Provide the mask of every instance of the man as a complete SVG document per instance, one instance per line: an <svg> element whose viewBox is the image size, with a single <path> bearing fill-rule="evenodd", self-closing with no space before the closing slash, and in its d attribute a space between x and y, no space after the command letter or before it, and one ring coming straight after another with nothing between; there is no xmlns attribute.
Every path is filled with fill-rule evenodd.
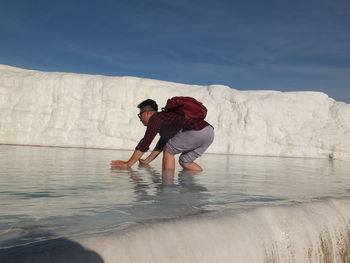
<svg viewBox="0 0 350 263"><path fill-rule="evenodd" d="M141 121L147 128L144 136L136 147L134 152L128 161L121 161L119 160L110 162L112 167L130 167L138 161L144 164L148 164L158 156L160 152L164 150L163 159L163 169L170 170L175 170L175 160L174 155L180 153L179 163L183 168L196 171L201 171L202 169L198 164L194 163L195 159L202 155L212 142L214 137L213 129L211 125L202 119L192 119L185 121L183 116L174 112L158 112L158 104L154 101L149 99L142 102L137 106L140 110L138 115ZM151 143L158 132L160 138L155 148L146 159L141 159L144 153L148 150Z"/></svg>

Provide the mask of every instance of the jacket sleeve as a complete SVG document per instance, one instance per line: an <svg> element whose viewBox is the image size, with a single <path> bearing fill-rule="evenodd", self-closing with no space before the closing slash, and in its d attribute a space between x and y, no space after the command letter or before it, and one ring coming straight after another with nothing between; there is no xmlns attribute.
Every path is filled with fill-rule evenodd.
<svg viewBox="0 0 350 263"><path fill-rule="evenodd" d="M148 151L150 145L156 135L160 130L161 126L161 119L157 118L157 115L153 115L149 121L146 131L143 138L141 139L139 143L136 147L135 149L141 151L141 152L145 152Z"/></svg>
<svg viewBox="0 0 350 263"><path fill-rule="evenodd" d="M163 151L163 149L166 144L168 140L167 138L161 137L160 138L157 143L155 147L155 149L159 151Z"/></svg>

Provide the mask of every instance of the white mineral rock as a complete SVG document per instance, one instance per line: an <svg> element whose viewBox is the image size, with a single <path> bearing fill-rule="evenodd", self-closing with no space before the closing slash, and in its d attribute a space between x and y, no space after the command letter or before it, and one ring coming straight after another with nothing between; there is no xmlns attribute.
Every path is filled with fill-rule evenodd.
<svg viewBox="0 0 350 263"><path fill-rule="evenodd" d="M133 149L142 137L145 129L137 117L137 104L145 99L151 98L157 101L160 107L164 106L168 98L175 96L192 96L203 102L208 108L207 120L215 127L215 140L207 152L216 153L275 156L304 157L322 157L346 160L350 161L350 104L335 101L322 92L239 91L223 85L198 86L132 77L111 77L95 75L64 73L52 73L20 69L0 64L0 144L9 144L76 147L118 149Z"/></svg>

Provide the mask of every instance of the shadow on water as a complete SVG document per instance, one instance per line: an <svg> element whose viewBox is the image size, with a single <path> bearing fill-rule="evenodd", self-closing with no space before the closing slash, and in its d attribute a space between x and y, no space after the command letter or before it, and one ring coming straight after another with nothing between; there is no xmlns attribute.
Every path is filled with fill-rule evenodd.
<svg viewBox="0 0 350 263"><path fill-rule="evenodd" d="M3 263L66 263L104 263L102 257L95 252L86 249L76 242L65 238L55 238L57 239L52 239L28 244L9 248L0 248L0 262Z"/></svg>

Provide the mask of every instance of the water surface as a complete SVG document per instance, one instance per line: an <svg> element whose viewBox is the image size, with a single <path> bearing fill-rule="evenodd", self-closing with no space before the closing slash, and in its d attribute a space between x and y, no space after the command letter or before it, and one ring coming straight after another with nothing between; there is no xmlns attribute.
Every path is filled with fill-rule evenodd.
<svg viewBox="0 0 350 263"><path fill-rule="evenodd" d="M346 162L318 159L284 158L219 155L204 155L199 161L205 170L196 174L185 172L179 167L173 174L162 172L160 159L148 166L135 166L130 169L110 169L109 162L116 159L128 159L131 153L127 151L12 146L0 146L0 247L7 247L57 236L68 237L76 235L106 231L117 228L125 228L133 224L189 216L216 211L223 211L227 209L245 209L250 207L279 204L290 204L333 197L348 197L350 189L350 164Z"/></svg>

